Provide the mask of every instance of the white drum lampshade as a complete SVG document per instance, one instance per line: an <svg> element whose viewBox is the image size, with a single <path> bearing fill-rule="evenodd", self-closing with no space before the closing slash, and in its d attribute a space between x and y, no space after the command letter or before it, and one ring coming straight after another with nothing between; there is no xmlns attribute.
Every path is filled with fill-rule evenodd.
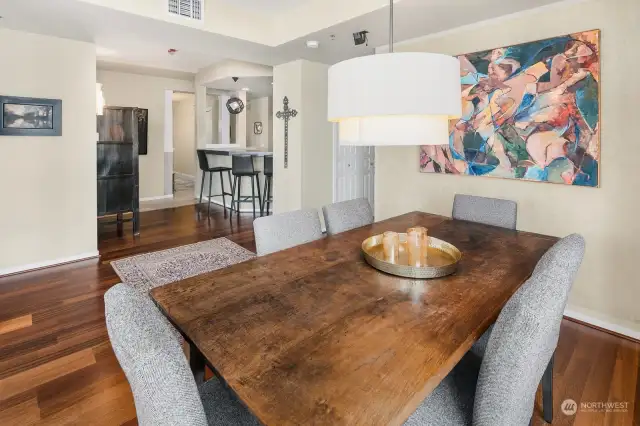
<svg viewBox="0 0 640 426"><path fill-rule="evenodd" d="M439 54L412 52L380 54L352 59L336 64L329 69L328 80L328 121L339 123L339 137L341 145L438 145L447 144L449 139L448 121L461 116L460 64L457 58Z"/></svg>

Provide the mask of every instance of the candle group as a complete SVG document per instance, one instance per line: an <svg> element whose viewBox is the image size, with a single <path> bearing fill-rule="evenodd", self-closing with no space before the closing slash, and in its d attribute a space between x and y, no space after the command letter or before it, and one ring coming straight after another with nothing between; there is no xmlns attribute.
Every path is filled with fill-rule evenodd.
<svg viewBox="0 0 640 426"><path fill-rule="evenodd" d="M423 227L414 227L407 230L407 248L409 260L409 265L418 267L422 266L426 266L427 256L428 240L427 229Z"/></svg>
<svg viewBox="0 0 640 426"><path fill-rule="evenodd" d="M406 250L408 257L408 265L417 267L426 266L427 260L427 254L429 243L427 229L423 227L412 227L407 230ZM400 243L399 233L389 231L384 233L382 241L383 247L384 260L391 263L399 263Z"/></svg>

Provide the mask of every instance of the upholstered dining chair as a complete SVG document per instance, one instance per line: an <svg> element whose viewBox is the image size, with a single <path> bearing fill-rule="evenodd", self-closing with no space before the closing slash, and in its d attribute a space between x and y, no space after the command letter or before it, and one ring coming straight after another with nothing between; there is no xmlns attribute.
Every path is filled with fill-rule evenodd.
<svg viewBox="0 0 640 426"><path fill-rule="evenodd" d="M333 235L373 223L374 219L372 208L366 198L357 199L330 204L322 208L326 228L328 235Z"/></svg>
<svg viewBox="0 0 640 426"><path fill-rule="evenodd" d="M466 354L453 370L425 400L406 422L406 426L445 425L503 426L525 426L529 424L532 416L537 387L547 368L557 345L563 313L566 306L569 292L584 255L585 243L581 235L573 234L559 241L541 258L532 275L510 299L500 313L488 342L484 357L480 358L471 352Z"/></svg>
<svg viewBox="0 0 640 426"><path fill-rule="evenodd" d="M470 221L510 229L516 229L517 215L517 205L514 201L468 195L456 194L454 200L452 216L455 219Z"/></svg>
<svg viewBox="0 0 640 426"><path fill-rule="evenodd" d="M454 219L464 220L474 222L515 230L517 222L517 205L514 201L490 198L469 195L455 194L452 215ZM493 327L492 325L470 349L479 356L483 355L490 335Z"/></svg>
<svg viewBox="0 0 640 426"><path fill-rule="evenodd" d="M318 211L314 209L306 209L257 218L254 222L254 231L256 247L258 256L262 256L323 238Z"/></svg>
<svg viewBox="0 0 640 426"><path fill-rule="evenodd" d="M181 347L171 329L169 323L156 307L150 298L140 294L126 284L118 284L105 293L106 324L111 343L117 358L130 384L134 399L139 424L145 426L260 425L257 420L215 377L198 387Z"/></svg>

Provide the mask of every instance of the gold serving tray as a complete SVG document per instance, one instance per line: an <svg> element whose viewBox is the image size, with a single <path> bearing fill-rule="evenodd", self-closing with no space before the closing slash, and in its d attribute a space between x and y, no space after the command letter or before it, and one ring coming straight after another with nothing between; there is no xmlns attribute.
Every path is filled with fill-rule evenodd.
<svg viewBox="0 0 640 426"><path fill-rule="evenodd" d="M427 262L426 266L415 267L408 264L408 253L406 244L407 238L407 233L399 233L400 241L399 258L397 263L391 263L384 260L382 240L382 235L375 235L363 241L362 246L362 252L367 263L379 270L393 275L410 278L421 279L425 279L436 278L446 276L454 273L462 256L461 252L453 245L439 239L432 237L428 237L429 243L427 254Z"/></svg>

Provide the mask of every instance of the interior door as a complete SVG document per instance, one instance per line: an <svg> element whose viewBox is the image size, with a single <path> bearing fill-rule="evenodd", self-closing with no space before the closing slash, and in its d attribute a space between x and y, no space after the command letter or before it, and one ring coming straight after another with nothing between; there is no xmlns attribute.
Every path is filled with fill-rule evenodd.
<svg viewBox="0 0 640 426"><path fill-rule="evenodd" d="M367 198L373 208L374 205L375 173L375 147L349 146L340 146L338 138L337 125L335 125L334 132L334 161L335 165L334 188L334 202L338 202L360 198Z"/></svg>

